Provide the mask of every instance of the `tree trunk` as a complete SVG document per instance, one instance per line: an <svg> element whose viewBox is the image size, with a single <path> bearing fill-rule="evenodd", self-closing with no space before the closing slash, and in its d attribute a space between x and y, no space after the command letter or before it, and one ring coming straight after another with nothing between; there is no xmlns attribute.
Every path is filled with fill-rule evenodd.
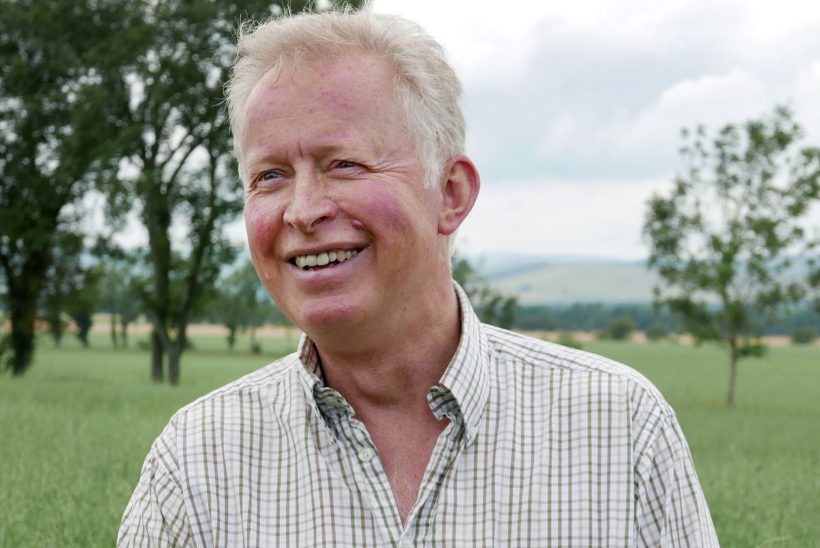
<svg viewBox="0 0 820 548"><path fill-rule="evenodd" d="M148 306L153 317L154 329L152 339L151 376L156 383L164 381L163 362L166 351L167 330L168 326L170 295L171 244L168 232L171 221L171 215L168 197L164 194L161 180L151 179L146 181L150 189L144 200L143 209L143 219L149 235L149 254L153 270L153 285Z"/></svg>
<svg viewBox="0 0 820 548"><path fill-rule="evenodd" d="M60 348L63 334L63 329L62 324L57 324L52 326L52 337L56 348Z"/></svg>
<svg viewBox="0 0 820 548"><path fill-rule="evenodd" d="M256 326L251 325L250 330L250 346L252 354L259 354L261 351L261 347L257 344L256 339Z"/></svg>
<svg viewBox="0 0 820 548"><path fill-rule="evenodd" d="M228 348L231 353L234 349L236 339L237 327L233 325L228 325L229 335L228 333L227 340Z"/></svg>
<svg viewBox="0 0 820 548"><path fill-rule="evenodd" d="M115 349L118 348L117 327L117 321L116 314L111 313L110 318L110 333L112 344Z"/></svg>
<svg viewBox="0 0 820 548"><path fill-rule="evenodd" d="M123 348L128 348L128 322L122 321L121 322L120 340Z"/></svg>
<svg viewBox="0 0 820 548"><path fill-rule="evenodd" d="M9 340L12 353L9 363L14 376L22 375L30 364L33 357L34 349L36 309L36 297L29 295L19 295L12 295L10 315L11 329Z"/></svg>
<svg viewBox="0 0 820 548"><path fill-rule="evenodd" d="M173 344L171 344L168 350L169 372L169 381L171 385L175 386L179 384L180 376L180 365L181 355L185 345L183 336L179 336Z"/></svg>
<svg viewBox="0 0 820 548"><path fill-rule="evenodd" d="M728 381L727 398L726 402L728 407L733 407L734 403L735 389L737 373L738 357L737 341L731 339L730 344L729 378Z"/></svg>
<svg viewBox="0 0 820 548"><path fill-rule="evenodd" d="M162 383L164 379L163 363L165 354L161 338L157 327L154 327L151 338L151 377L154 382Z"/></svg>

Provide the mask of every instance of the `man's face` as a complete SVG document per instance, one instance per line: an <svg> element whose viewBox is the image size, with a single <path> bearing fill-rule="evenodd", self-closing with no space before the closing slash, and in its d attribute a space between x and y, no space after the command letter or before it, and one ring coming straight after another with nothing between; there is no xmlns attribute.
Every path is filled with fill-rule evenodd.
<svg viewBox="0 0 820 548"><path fill-rule="evenodd" d="M246 193L245 218L252 258L262 281L283 312L300 328L312 335L343 326L352 330L401 314L417 302L430 278L446 263L446 237L438 233L437 219L442 200L441 192L422 188L423 170L394 98L394 74L383 62L369 56L352 54L330 61L311 62L296 69L284 65L278 76L269 73L255 88L248 101L243 142Z"/></svg>

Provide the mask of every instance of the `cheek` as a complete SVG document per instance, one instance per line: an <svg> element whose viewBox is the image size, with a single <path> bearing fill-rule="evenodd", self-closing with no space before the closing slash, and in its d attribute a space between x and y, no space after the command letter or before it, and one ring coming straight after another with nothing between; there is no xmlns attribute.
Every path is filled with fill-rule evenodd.
<svg viewBox="0 0 820 548"><path fill-rule="evenodd" d="M276 213L258 202L251 202L246 204L244 211L245 222L249 245L251 249L252 254L264 257L272 255L273 251L273 246L276 235L280 228L280 223L281 215L277 217Z"/></svg>
<svg viewBox="0 0 820 548"><path fill-rule="evenodd" d="M379 226L390 230L400 235L410 238L417 237L420 230L431 222L435 217L430 215L425 203L420 202L413 196L392 193L384 187L378 187L372 189L366 194L367 198L362 209L365 213L360 218L365 219L372 219Z"/></svg>

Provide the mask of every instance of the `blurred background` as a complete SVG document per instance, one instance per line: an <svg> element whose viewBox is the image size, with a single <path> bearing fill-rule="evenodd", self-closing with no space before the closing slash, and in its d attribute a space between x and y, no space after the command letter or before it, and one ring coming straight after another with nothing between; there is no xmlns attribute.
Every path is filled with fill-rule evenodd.
<svg viewBox="0 0 820 548"><path fill-rule="evenodd" d="M820 546L820 435L820 268L820 7L803 2L586 0L578 2L518 1L512 8L487 1L375 0L368 9L411 17L443 44L464 85L467 150L482 175L482 195L459 233L452 270L485 321L626 362L651 378L675 409L686 434L721 542L726 546ZM237 177L222 92L235 52L233 42L238 22L361 2L0 0L0 494L0 546L110 546L150 444L178 407L295 349L299 336L262 290L248 257L241 214L242 189Z"/></svg>

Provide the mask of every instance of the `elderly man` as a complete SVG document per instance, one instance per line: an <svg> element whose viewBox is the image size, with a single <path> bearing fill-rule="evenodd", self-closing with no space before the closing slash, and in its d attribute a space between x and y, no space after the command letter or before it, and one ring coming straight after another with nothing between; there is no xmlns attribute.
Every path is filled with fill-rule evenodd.
<svg viewBox="0 0 820 548"><path fill-rule="evenodd" d="M458 104L460 86L439 45L417 26L405 20L366 13L324 13L274 20L239 38L240 55L227 93L237 156L246 193L245 217L252 258L261 280L285 315L305 333L297 352L204 397L178 412L151 448L120 529L119 545L272 546L710 546L718 543L684 438L672 411L650 382L622 364L480 324L464 293L450 278L449 240L471 210L479 190L479 173L464 152L464 123Z"/></svg>

